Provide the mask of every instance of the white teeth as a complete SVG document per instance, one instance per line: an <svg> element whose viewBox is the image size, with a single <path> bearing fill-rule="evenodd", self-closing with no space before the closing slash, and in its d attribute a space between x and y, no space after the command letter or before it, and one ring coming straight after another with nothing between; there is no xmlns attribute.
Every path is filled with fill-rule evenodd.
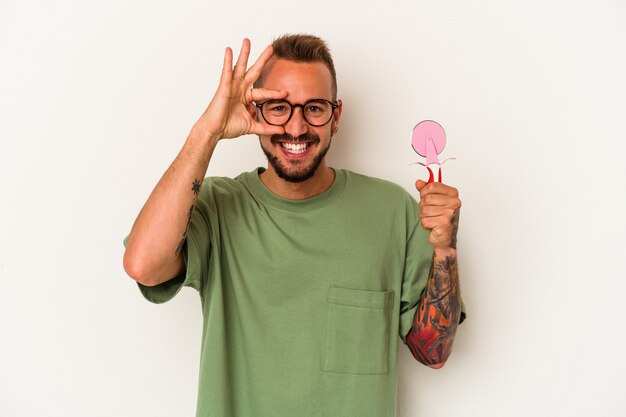
<svg viewBox="0 0 626 417"><path fill-rule="evenodd" d="M288 151L295 154L302 153L307 149L307 144L305 143L295 143L281 142L281 146Z"/></svg>

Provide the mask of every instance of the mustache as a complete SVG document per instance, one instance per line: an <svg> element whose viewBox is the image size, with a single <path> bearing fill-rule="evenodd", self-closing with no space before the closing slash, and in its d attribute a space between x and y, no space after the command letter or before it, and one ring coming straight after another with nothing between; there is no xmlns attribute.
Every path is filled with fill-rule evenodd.
<svg viewBox="0 0 626 417"><path fill-rule="evenodd" d="M295 137L291 135L286 133L282 134L278 134L272 135L270 139L272 144L276 144L279 142L286 142L284 141L293 142L310 142L317 143L321 140L317 134L311 132L307 132L302 135Z"/></svg>

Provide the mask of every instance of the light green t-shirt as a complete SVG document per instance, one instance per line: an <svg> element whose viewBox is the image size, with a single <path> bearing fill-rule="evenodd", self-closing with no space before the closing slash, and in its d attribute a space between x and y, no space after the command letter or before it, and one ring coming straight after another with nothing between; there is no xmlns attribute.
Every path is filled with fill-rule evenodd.
<svg viewBox="0 0 626 417"><path fill-rule="evenodd" d="M199 291L204 315L197 410L197 417L395 417L397 393L397 342L411 329L420 296L427 282L433 254L426 232L419 223L419 208L415 200L402 188L393 183L338 169L333 185L323 194L301 201L286 200L271 193L258 178L261 168L232 179L211 177L205 179L190 222L185 252L186 274L154 287L139 286L143 294L151 302L161 303L169 300L184 286L190 286Z"/></svg>

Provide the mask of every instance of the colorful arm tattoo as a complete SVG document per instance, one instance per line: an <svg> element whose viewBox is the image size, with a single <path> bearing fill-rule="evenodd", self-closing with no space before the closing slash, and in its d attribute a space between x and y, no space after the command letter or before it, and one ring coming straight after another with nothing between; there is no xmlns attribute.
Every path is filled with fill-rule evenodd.
<svg viewBox="0 0 626 417"><path fill-rule="evenodd" d="M420 306L416 314L412 328L406 336L407 345L415 358L423 364L434 367L442 366L449 357L454 339L461 315L461 299L458 281L456 255L454 254L441 259L433 258L433 265L426 288L421 297Z"/></svg>

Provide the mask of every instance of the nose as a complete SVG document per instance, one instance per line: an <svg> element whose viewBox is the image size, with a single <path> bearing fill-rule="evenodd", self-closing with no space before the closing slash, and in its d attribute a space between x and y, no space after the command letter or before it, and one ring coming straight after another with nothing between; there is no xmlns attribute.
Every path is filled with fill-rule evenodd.
<svg viewBox="0 0 626 417"><path fill-rule="evenodd" d="M308 123L304 119L302 111L302 107L295 107L292 114L290 119L284 127L286 133L292 136L297 137L307 133L309 127Z"/></svg>

